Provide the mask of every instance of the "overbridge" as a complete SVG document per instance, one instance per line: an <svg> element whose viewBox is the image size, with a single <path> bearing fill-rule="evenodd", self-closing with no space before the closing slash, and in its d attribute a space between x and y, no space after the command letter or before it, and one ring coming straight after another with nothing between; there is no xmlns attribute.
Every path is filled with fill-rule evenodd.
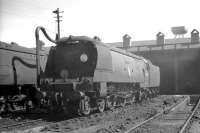
<svg viewBox="0 0 200 133"><path fill-rule="evenodd" d="M164 39L164 35L160 32L156 35L157 39L148 41L139 41L129 42L129 44L123 44L129 41L125 40L130 38L124 38L123 42L119 43L112 43L112 45L115 45L135 54L140 55L150 60L154 64L159 66L161 75L160 76L160 94L168 95L195 95L200 94L200 50L199 33L196 29L191 32L191 38L180 38L168 39Z"/></svg>
<svg viewBox="0 0 200 133"><path fill-rule="evenodd" d="M200 94L200 43L192 44L194 43L177 43L173 44L155 45L137 46L133 47L127 50L129 51L142 56L152 61L152 63L159 66L160 68L161 77L160 82L160 93L163 94Z"/></svg>

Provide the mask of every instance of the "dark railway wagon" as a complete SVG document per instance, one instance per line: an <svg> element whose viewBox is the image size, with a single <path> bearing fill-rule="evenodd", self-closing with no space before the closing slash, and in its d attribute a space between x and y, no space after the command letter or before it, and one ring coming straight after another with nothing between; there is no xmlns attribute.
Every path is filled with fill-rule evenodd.
<svg viewBox="0 0 200 133"><path fill-rule="evenodd" d="M181 44L167 45L159 46L159 45L139 47L134 50L134 54L135 53L144 57L151 60L153 64L158 65L160 68L161 77L160 82L160 94L167 94L171 95L176 94L191 95L195 94L200 94L200 44L190 44L186 43L188 44Z"/></svg>

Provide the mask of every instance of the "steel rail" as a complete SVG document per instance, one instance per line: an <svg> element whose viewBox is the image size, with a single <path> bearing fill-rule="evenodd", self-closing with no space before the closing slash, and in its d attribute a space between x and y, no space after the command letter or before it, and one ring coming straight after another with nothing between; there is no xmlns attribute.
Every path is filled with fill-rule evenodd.
<svg viewBox="0 0 200 133"><path fill-rule="evenodd" d="M183 133L191 120L198 108L200 104L200 97L197 103L196 103L195 107L192 112L189 116L188 118L184 124L179 132L179 133Z"/></svg>
<svg viewBox="0 0 200 133"><path fill-rule="evenodd" d="M125 133L129 133L139 127L143 125L151 120L152 120L165 113L166 112L168 112L174 109L185 102L185 101L189 99L187 98L184 99L184 100L174 105L173 105L169 108L165 109L159 113L158 113L146 120L136 125L124 132Z"/></svg>
<svg viewBox="0 0 200 133"><path fill-rule="evenodd" d="M27 124L35 123L38 122L42 121L42 119L38 119L36 120L32 120L30 121L17 123L8 125L0 126L0 131L2 131L2 129L7 129L8 130L10 128L16 127L22 125L22 127L27 126Z"/></svg>

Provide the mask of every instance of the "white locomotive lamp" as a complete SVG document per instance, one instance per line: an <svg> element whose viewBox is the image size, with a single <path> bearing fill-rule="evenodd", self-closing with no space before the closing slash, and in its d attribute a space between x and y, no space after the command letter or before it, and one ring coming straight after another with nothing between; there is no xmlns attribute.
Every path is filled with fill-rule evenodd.
<svg viewBox="0 0 200 133"><path fill-rule="evenodd" d="M87 54L84 53L80 56L80 60L83 62L87 62L88 58Z"/></svg>

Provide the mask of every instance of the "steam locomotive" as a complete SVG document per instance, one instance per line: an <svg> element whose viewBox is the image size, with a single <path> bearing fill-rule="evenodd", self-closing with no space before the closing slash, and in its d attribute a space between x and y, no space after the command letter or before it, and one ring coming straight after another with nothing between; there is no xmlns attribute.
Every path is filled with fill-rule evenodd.
<svg viewBox="0 0 200 133"><path fill-rule="evenodd" d="M8 105L19 104L26 105L28 109L29 102L40 108L46 108L50 111L61 110L68 113L69 112L77 113L80 115L88 115L93 110L98 110L102 112L106 109L111 109L117 106L124 106L128 103L132 103L157 95L160 82L160 72L159 68L143 57L132 54L120 49L109 47L107 46L97 38L96 39L83 36L71 36L62 38L55 41L49 37L43 28L41 28L42 31L48 39L56 44L56 46L51 47L50 50L42 50L40 44L38 32L39 26L36 30L36 41L37 43L36 50L23 47L13 44L12 45L1 42L0 45L0 93L0 107L1 109Z"/></svg>
<svg viewBox="0 0 200 133"><path fill-rule="evenodd" d="M51 110L57 110L61 108L67 112L75 112L81 115L88 115L93 110L98 110L102 112L106 109L111 109L116 106L123 106L128 103L132 103L155 95L158 91L160 80L160 73L159 68L144 58L127 52L123 50L109 47L97 39L93 39L85 36L68 36L55 41L56 45L50 49L44 73L39 75L40 89L45 95L44 101Z"/></svg>

